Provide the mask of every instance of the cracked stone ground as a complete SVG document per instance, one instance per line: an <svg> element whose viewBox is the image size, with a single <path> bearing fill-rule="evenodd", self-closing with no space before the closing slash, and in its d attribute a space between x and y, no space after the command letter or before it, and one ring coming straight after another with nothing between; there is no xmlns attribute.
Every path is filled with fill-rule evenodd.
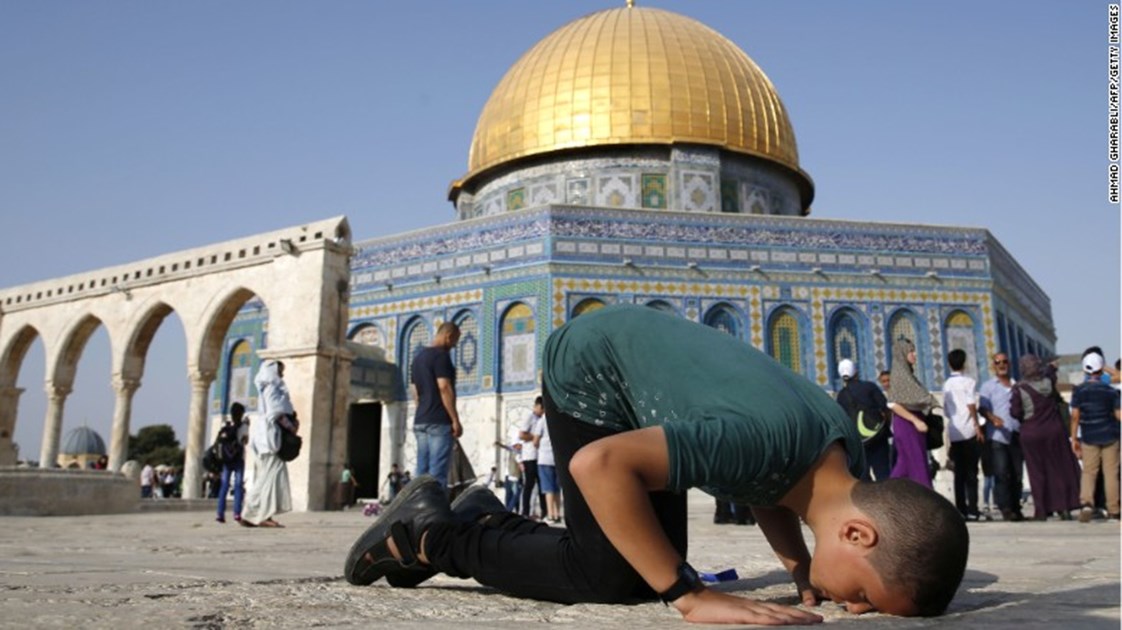
<svg viewBox="0 0 1122 630"><path fill-rule="evenodd" d="M576 628L684 628L677 613L655 602L629 606L563 605L512 598L468 580L437 577L416 590L392 589L383 583L357 588L342 580L343 559L352 542L372 521L357 511L284 515L285 529L269 530L216 524L209 512L161 512L85 517L1 517L0 527L0 628L104 627L203 628L337 627L507 629L561 625ZM936 619L902 619L877 615L850 616L832 603L818 608L828 623L880 628L941 627L1034 628L1119 628L1119 523L1048 522L1040 523L971 523L971 559L964 583L946 616ZM793 589L757 528L711 524L711 499L692 492L690 561L703 572L735 568L742 579L720 585L724 589L770 601L794 603Z"/></svg>

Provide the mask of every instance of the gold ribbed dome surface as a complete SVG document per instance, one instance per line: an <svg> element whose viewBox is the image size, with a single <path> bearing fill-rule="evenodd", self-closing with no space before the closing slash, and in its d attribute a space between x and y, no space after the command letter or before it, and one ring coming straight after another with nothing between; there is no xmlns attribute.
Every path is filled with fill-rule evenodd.
<svg viewBox="0 0 1122 630"><path fill-rule="evenodd" d="M740 48L712 29L695 20L668 11L644 7L627 7L597 12L571 22L540 41L514 64L501 80L482 110L471 145L467 181L481 172L511 160L569 148L629 144L701 143L764 158L794 170L809 186L809 179L799 168L795 137L786 112L770 80Z"/></svg>

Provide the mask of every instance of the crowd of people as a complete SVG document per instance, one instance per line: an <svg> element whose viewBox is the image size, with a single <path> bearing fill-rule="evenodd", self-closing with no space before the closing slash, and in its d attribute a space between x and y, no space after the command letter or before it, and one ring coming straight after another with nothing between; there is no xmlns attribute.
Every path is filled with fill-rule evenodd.
<svg viewBox="0 0 1122 630"><path fill-rule="evenodd" d="M855 423L868 425L867 418L891 418L891 429L862 430L868 464L865 479L907 478L928 487L940 466L930 452L944 441L927 433L944 429L933 409L943 410L948 445L945 466L952 471L955 506L966 521L995 520L1024 521L1024 473L1027 469L1034 520L1079 518L1082 523L1097 517L1119 519L1119 372L1106 367L1100 347L1087 348L1081 358L1085 382L1075 386L1069 405L1059 393L1055 363L1027 353L1019 359L1020 381L1013 380L1009 356L1002 351L992 355L991 378L980 385L965 372L967 354L959 348L946 355L951 374L944 382L941 399L931 395L914 375L915 349L908 340L896 340L891 370L879 375L881 389L857 377L854 362L844 359L837 368L845 384L836 399Z"/></svg>

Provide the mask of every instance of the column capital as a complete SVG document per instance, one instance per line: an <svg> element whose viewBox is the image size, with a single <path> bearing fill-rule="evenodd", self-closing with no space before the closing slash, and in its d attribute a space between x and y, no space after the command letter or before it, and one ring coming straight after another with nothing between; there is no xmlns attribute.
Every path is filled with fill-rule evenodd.
<svg viewBox="0 0 1122 630"><path fill-rule="evenodd" d="M132 396L141 385L140 379L136 378L114 377L112 380L112 388L119 394L126 394Z"/></svg>
<svg viewBox="0 0 1122 630"><path fill-rule="evenodd" d="M48 381L45 385L45 391L49 399L54 400L64 399L73 391L71 385L67 384L58 384Z"/></svg>
<svg viewBox="0 0 1122 630"><path fill-rule="evenodd" d="M188 378L192 386L196 388L204 388L209 387L214 380L216 375L217 374L213 371L200 370L189 373Z"/></svg>

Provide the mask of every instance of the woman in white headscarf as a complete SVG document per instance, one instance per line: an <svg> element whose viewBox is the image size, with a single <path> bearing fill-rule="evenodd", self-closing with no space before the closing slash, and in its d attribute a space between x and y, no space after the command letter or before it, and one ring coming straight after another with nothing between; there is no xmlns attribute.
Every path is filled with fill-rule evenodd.
<svg viewBox="0 0 1122 630"><path fill-rule="evenodd" d="M255 379L260 403L261 417L251 424L250 445L256 456L254 484L250 491L246 507L242 515L241 524L246 526L283 527L272 516L292 510L290 487L286 464L277 454L280 448L282 430L295 430L294 412L286 385L283 380L284 364L278 361L266 360L260 367Z"/></svg>

